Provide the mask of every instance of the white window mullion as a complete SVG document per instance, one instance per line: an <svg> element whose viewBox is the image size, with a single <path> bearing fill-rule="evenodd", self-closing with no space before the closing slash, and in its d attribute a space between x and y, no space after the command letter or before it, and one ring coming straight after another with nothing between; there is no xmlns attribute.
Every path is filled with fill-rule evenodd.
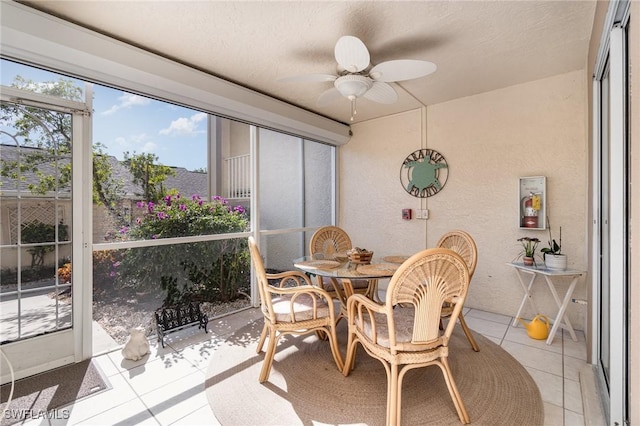
<svg viewBox="0 0 640 426"><path fill-rule="evenodd" d="M587 348L590 353L590 360L592 364L596 364L600 358L599 344L601 332L599 326L595 326L600 315L600 307L601 299L599 289L602 273L600 259L601 254L600 217L601 204L599 200L602 188L601 179L601 135L602 99L601 92L602 80L599 78L594 78L592 87L593 99L593 120L592 169L592 180L593 184L592 189L592 215L593 219L592 228L592 256L591 263L592 267L591 280L592 291L591 308L592 328L593 332L591 336L591 346Z"/></svg>
<svg viewBox="0 0 640 426"><path fill-rule="evenodd" d="M259 140L259 130L257 126L250 126L250 141L251 177L251 194L250 201L251 229L252 234L259 246L261 241L260 236L260 213L259 208L260 202L259 179L259 151L260 147ZM251 268L251 302L254 307L259 306L260 300L254 268Z"/></svg>

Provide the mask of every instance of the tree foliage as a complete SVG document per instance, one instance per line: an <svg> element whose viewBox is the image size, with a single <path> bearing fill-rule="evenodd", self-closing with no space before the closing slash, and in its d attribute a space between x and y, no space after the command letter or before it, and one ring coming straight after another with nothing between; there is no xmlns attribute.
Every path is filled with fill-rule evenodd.
<svg viewBox="0 0 640 426"><path fill-rule="evenodd" d="M20 146L27 148L39 148L32 150L26 149L19 158L1 158L0 163L0 172L3 176L15 179L24 179L26 174L35 174L38 178L37 183L29 182L28 189L33 192L41 194L54 190L70 186L71 176L71 115L47 109L3 102L0 107L0 123L3 127L2 132ZM57 82L36 83L17 76L11 86L20 89L76 101L81 101L82 91L73 85L71 81L61 79ZM51 174L48 167L53 164L57 165L57 174ZM15 133L8 133L10 128Z"/></svg>
<svg viewBox="0 0 640 426"><path fill-rule="evenodd" d="M3 102L0 107L0 123L3 127L2 132L22 148L20 156L15 158L0 158L0 174L16 181L25 180L25 176L32 175L37 177L36 181L27 183L27 189L36 194L45 194L51 191L58 191L71 186L72 172L71 156L72 144L72 115L48 109ZM122 189L123 183L114 178L111 165L101 143L94 143L93 148L93 202L107 207L122 225L125 220L115 207L117 202L123 195ZM17 76L11 86L18 89L79 102L83 102L83 91L69 79L61 78L57 81L50 81L39 83ZM9 133L9 129L13 129L13 133Z"/></svg>
<svg viewBox="0 0 640 426"><path fill-rule="evenodd" d="M44 265L44 258L46 254L54 251L55 247L54 242L56 242L56 231L57 233L57 241L68 241L68 225L61 223L57 225L45 224L38 221L34 221L22 226L21 233L21 239L22 243L30 244L41 243L51 243L49 244L31 246L26 250L32 255L31 263L31 267L40 267Z"/></svg>
<svg viewBox="0 0 640 426"><path fill-rule="evenodd" d="M142 196L145 201L158 202L167 194L167 190L164 185L164 181L170 176L175 176L175 172L171 167L157 164L158 158L155 154L149 153L136 154L135 151L132 153L124 152L124 163L132 174L134 183L142 188L143 192L135 195Z"/></svg>

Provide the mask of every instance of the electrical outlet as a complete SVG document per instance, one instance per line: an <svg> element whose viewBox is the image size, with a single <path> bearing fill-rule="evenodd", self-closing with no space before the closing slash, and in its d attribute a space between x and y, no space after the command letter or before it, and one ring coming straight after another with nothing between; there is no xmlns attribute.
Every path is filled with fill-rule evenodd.
<svg viewBox="0 0 640 426"><path fill-rule="evenodd" d="M427 209L419 209L417 210L416 211L416 218L425 220L428 219L429 213Z"/></svg>

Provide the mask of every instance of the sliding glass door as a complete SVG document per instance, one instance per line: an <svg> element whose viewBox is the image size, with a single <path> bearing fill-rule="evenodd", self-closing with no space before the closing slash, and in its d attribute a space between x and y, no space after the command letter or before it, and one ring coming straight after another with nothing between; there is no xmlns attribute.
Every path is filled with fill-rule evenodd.
<svg viewBox="0 0 640 426"><path fill-rule="evenodd" d="M594 76L594 195L593 291L594 299L592 314L594 326L593 355L608 423L612 425L625 425L628 418L628 364L629 258L629 187L630 183L629 156L629 90L628 77L630 72L627 58L628 6L627 2L612 2L604 29L605 34Z"/></svg>

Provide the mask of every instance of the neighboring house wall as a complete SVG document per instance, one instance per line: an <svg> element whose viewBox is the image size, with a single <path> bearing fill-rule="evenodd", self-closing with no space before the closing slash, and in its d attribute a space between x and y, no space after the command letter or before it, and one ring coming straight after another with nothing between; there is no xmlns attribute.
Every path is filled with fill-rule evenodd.
<svg viewBox="0 0 640 426"><path fill-rule="evenodd" d="M237 194L250 195L251 189L250 171L243 167L251 167L251 160L247 157L250 153L250 126L244 123L236 122L232 120L221 120L222 124L221 134L221 169L222 167L221 180L223 189L221 194L216 194L233 200L234 204L241 202L242 200L236 198ZM244 157L245 159L241 166L236 163L235 167L240 167L233 170L234 176L231 178L230 159ZM235 193L229 193L231 188L235 189ZM243 202L244 207L248 207L248 202Z"/></svg>
<svg viewBox="0 0 640 426"><path fill-rule="evenodd" d="M355 245L363 246L381 255L406 254L434 246L441 235L452 229L464 229L474 237L478 246L479 260L466 305L506 315L515 315L523 295L514 270L506 265L521 251L517 238L524 236L539 237L546 244L548 232L524 230L518 228L518 176L547 176L548 212L556 239L559 225L563 227L563 251L568 255L570 268L586 269L587 157L585 71L576 71L427 107L425 111L419 110L354 125L351 143L339 148L340 192L339 224L348 231ZM433 149L444 155L449 165L448 181L441 192L425 200L412 197L405 192L399 178L401 164L405 157L419 148ZM402 208L428 208L431 215L428 220L401 220ZM584 329L585 306L573 304L568 309L569 316L577 329ZM547 306L553 311L554 303L542 281L533 291L541 306ZM578 298L585 298L586 288L583 280L573 294ZM528 309L523 313L530 317L536 314Z"/></svg>
<svg viewBox="0 0 640 426"><path fill-rule="evenodd" d="M247 154L249 154L250 146L250 126L244 123L236 122L232 120L225 120L229 123L228 156L237 156Z"/></svg>
<svg viewBox="0 0 640 426"><path fill-rule="evenodd" d="M93 243L101 243L111 241L116 234L121 230L123 226L113 213L103 205L93 204ZM136 200L126 199L122 199L118 204L115 210L119 211L123 219L130 223L135 219L137 210L136 205Z"/></svg>

